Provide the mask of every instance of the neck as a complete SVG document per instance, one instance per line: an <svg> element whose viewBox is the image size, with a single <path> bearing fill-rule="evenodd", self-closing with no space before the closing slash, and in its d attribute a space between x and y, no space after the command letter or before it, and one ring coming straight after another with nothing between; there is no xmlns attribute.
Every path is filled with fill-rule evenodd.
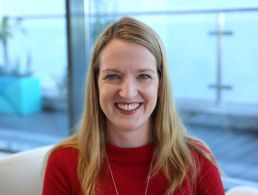
<svg viewBox="0 0 258 195"><path fill-rule="evenodd" d="M152 138L152 134L150 129L145 131L144 130L134 131L125 131L127 132L119 131L115 131L108 129L107 134L109 143L118 147L125 148L131 148L140 147L148 144L153 142Z"/></svg>

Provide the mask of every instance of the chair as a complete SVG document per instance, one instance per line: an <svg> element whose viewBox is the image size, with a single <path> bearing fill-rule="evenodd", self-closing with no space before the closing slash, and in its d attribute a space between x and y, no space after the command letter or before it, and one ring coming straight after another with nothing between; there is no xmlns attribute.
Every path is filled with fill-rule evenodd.
<svg viewBox="0 0 258 195"><path fill-rule="evenodd" d="M14 154L0 159L0 194L3 195L41 195L43 178L42 173L42 168L44 157L47 152L53 146L46 146Z"/></svg>
<svg viewBox="0 0 258 195"><path fill-rule="evenodd" d="M236 187L235 187L231 189L226 192L226 195L258 195L258 189L253 187L247 186L238 186Z"/></svg>

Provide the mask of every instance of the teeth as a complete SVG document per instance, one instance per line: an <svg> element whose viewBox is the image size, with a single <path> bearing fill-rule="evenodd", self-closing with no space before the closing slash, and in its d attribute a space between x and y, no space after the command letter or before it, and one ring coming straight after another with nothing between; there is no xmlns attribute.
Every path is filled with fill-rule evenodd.
<svg viewBox="0 0 258 195"><path fill-rule="evenodd" d="M139 105L139 103L135 103L131 104L117 104L117 106L121 109L122 109L126 111L130 111L136 109Z"/></svg>

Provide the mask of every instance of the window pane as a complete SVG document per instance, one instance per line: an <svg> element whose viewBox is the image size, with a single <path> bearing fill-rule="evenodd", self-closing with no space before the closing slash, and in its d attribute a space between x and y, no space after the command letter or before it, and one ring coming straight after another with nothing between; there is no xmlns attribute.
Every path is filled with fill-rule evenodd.
<svg viewBox="0 0 258 195"><path fill-rule="evenodd" d="M225 14L225 30L232 32L232 36L224 36L224 48L223 65L224 71L223 78L223 82L228 85L232 85L232 90L224 92L224 102L234 102L248 104L254 104L258 105L258 90L256 90L258 82L258 73L257 69L258 65L258 58L257 54L258 48L258 42L257 38L258 34L258 16L257 12L250 12L246 13L231 13Z"/></svg>
<svg viewBox="0 0 258 195"><path fill-rule="evenodd" d="M12 36L7 36L7 48L2 43L0 46L0 68L1 72L0 79L0 149L15 151L19 151L39 146L51 144L55 143L68 135L68 127L67 100L66 96L67 92L67 61L65 9L65 1L61 0L55 1L46 0L36 1L25 0L25 1L12 0L8 1L0 1L2 11L1 20L6 19L9 26L8 30ZM4 57L5 50L8 54L8 66Z"/></svg>

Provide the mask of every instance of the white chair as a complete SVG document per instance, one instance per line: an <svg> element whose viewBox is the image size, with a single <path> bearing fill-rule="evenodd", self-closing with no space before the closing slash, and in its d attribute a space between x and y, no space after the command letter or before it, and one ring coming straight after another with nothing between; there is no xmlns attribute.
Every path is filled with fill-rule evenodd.
<svg viewBox="0 0 258 195"><path fill-rule="evenodd" d="M247 186L237 186L239 187L235 187L226 192L226 195L258 195L258 189L253 187Z"/></svg>
<svg viewBox="0 0 258 195"><path fill-rule="evenodd" d="M0 159L0 194L3 195L41 195L43 178L42 173L42 167L45 155L49 149L53 146L46 146L14 154Z"/></svg>

